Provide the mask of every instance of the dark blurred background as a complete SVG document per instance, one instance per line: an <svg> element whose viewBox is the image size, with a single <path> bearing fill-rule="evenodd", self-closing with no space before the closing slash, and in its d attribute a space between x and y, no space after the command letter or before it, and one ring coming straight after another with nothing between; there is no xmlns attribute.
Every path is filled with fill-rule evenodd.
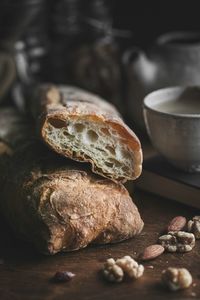
<svg viewBox="0 0 200 300"><path fill-rule="evenodd" d="M130 29L133 33L133 43L146 46L150 43L159 35L165 32L171 31L182 30L195 30L199 31L200 29L199 1L191 0L182 0L184 1L176 0L161 1L129 0L122 1L118 0L113 0L112 3L114 20L115 26L125 29Z"/></svg>
<svg viewBox="0 0 200 300"><path fill-rule="evenodd" d="M105 4L111 8L111 14L114 19L114 25L120 28L133 30L134 36L134 40L136 43L147 44L159 34L171 30L196 30L200 29L199 6L199 1L195 0L171 0L167 1L123 0L125 1L117 0L105 0ZM48 0L44 1L36 0L14 0L1 0L0 5L0 33L4 30L8 22L16 23L16 27L19 22L19 20L22 21L22 25L28 22L22 20L27 18L31 21L33 13L37 14L38 7L33 8L33 3L43 3L42 5L49 8L49 14L52 6L55 6L62 2L66 2L68 1L56 0ZM82 6L87 8L88 3L92 0L79 0L82 4ZM74 3L79 2L76 0L72 0L68 2ZM21 6L22 3L26 3L27 8L24 8L24 5ZM27 26L25 26L23 31L27 31ZM35 22L35 18L33 18L33 23ZM25 11L25 16L22 16Z"/></svg>
<svg viewBox="0 0 200 300"><path fill-rule="evenodd" d="M10 91L16 103L20 106L20 101L34 85L45 81L57 83L73 84L92 91L111 101L115 101L116 106L124 97L124 86L122 62L123 52L129 47L135 45L145 49L149 47L159 35L171 31L200 31L199 1L191 0L184 1L176 0L170 1L118 0L0 0L0 9L0 100L4 100ZM13 64L15 60L16 67L16 77Z"/></svg>

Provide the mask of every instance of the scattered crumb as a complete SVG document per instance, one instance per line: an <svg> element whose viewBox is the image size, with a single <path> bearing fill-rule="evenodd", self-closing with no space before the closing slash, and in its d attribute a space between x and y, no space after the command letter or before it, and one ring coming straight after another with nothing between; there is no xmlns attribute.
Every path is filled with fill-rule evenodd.
<svg viewBox="0 0 200 300"><path fill-rule="evenodd" d="M139 234L141 235L139 236L144 236L148 233L145 232L143 232Z"/></svg>
<svg viewBox="0 0 200 300"><path fill-rule="evenodd" d="M74 273L66 271L59 271L55 273L52 279L52 281L58 283L67 282L71 280L75 275Z"/></svg>
<svg viewBox="0 0 200 300"><path fill-rule="evenodd" d="M197 287L195 286L198 284L194 283L192 285L193 287Z"/></svg>
<svg viewBox="0 0 200 300"><path fill-rule="evenodd" d="M168 264L168 261L165 262Z"/></svg>
<svg viewBox="0 0 200 300"><path fill-rule="evenodd" d="M191 295L192 297L196 297L196 293L194 292L192 292Z"/></svg>
<svg viewBox="0 0 200 300"><path fill-rule="evenodd" d="M153 265L149 265L145 267L148 269L154 269L154 266Z"/></svg>

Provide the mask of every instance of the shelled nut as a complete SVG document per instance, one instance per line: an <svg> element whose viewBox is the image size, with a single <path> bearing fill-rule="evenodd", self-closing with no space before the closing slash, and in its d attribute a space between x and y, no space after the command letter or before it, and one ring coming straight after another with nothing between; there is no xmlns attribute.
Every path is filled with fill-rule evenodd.
<svg viewBox="0 0 200 300"><path fill-rule="evenodd" d="M194 234L182 231L177 231L179 232L173 231L172 231L168 233L168 234L160 236L158 242L164 247L166 251L171 252L188 252L192 250L195 245L195 238Z"/></svg>
<svg viewBox="0 0 200 300"><path fill-rule="evenodd" d="M162 280L163 284L169 288L170 290L174 291L187 288L192 284L192 277L190 273L187 269L183 268L175 268L169 267L169 268L163 271L162 274Z"/></svg>

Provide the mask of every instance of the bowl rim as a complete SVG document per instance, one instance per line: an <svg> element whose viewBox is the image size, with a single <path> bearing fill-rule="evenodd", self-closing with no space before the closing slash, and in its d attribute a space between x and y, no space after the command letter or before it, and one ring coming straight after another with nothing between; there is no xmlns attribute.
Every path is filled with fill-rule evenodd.
<svg viewBox="0 0 200 300"><path fill-rule="evenodd" d="M169 117L188 118L200 118L200 113L190 114L192 113L174 113L166 112L153 108L149 103L148 105L149 98L151 98L160 94L162 95L164 93L175 92L176 94L177 95L182 93L183 91L191 89L191 90L195 89L198 90L200 97L200 85L189 85L185 86L172 86L159 89L153 91L149 93L144 97L143 102L143 110L145 109L149 110L154 113L160 115L168 116Z"/></svg>

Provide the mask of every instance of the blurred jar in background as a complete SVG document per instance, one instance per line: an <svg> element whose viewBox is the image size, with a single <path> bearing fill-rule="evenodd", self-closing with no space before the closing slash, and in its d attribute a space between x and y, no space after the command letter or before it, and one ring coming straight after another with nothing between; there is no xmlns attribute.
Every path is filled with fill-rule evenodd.
<svg viewBox="0 0 200 300"><path fill-rule="evenodd" d="M54 3L52 10L52 20L50 30L50 34L52 38L51 53L52 70L55 70L53 80L55 83L66 83L76 85L103 96L107 100L119 105L121 97L121 73L120 52L113 33L112 20L108 5L108 1L98 0L79 1L65 0L61 0Z"/></svg>
<svg viewBox="0 0 200 300"><path fill-rule="evenodd" d="M29 91L34 85L38 83L46 80L46 73L48 73L47 66L47 55L49 50L48 27L48 5L46 0L44 0L39 3L37 12L29 23L29 25L24 28L23 33L18 41L15 42L15 58L17 69L17 79L13 88L13 94L14 100L18 107L22 110L24 109L25 98L28 96Z"/></svg>
<svg viewBox="0 0 200 300"><path fill-rule="evenodd" d="M13 82L16 74L15 70L14 53L14 45L16 41L22 33L27 25L38 12L42 0L17 0L19 1L11 0L1 0L0 5L0 101L3 101Z"/></svg>
<svg viewBox="0 0 200 300"><path fill-rule="evenodd" d="M16 44L16 57L18 76L20 84L16 85L14 91L15 98L19 103L21 98L21 89L25 95L30 90L32 86L41 82L49 82L75 85L100 95L120 108L122 108L122 81L121 52L117 37L123 38L124 32L118 31L113 28L111 13L108 5L108 1L102 0L90 0L86 1L76 0L65 0L49 1L45 0L40 7L37 18L34 19L21 38Z"/></svg>

